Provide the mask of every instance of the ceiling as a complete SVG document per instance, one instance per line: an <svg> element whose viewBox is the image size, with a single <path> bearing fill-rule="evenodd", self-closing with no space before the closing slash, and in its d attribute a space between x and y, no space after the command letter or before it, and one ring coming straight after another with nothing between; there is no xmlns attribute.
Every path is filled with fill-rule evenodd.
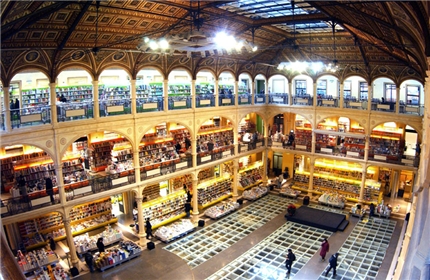
<svg viewBox="0 0 430 280"><path fill-rule="evenodd" d="M346 65L367 69L378 66L403 65L425 78L428 68L427 57L430 57L429 1L327 1L253 0L224 1L85 1L1 1L1 50L28 49L55 49L54 61L63 52L74 49L96 52L103 49L115 49L152 52L149 48L138 49L143 37L154 39L163 37L170 38L193 31L202 34L213 34L220 29L259 48L254 52L245 48L227 53L223 50L207 51L178 50L169 52L174 55L213 56L228 55L239 60L276 66L281 62L301 60L330 62L337 61L338 65Z"/></svg>

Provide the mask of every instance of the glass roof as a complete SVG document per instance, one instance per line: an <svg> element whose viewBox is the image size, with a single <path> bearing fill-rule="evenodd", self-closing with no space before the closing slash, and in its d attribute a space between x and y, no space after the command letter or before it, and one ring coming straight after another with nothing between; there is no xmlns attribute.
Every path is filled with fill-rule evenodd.
<svg viewBox="0 0 430 280"><path fill-rule="evenodd" d="M313 7L308 3L301 0L292 1L288 0L239 0L237 1L220 5L218 8L244 16L256 19L263 18L273 18L287 16L313 14L319 11ZM294 24L294 22L282 24L274 24L273 26L290 32L294 32L294 28L297 33L332 32L332 27L330 23L325 21L319 21L321 22L300 23ZM340 25L336 25L336 30L344 30ZM291 2L295 3L293 7Z"/></svg>

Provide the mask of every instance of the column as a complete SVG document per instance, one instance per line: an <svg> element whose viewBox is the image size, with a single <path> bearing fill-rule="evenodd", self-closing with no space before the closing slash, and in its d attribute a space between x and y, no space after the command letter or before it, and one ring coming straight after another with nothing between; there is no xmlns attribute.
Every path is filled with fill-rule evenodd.
<svg viewBox="0 0 430 280"><path fill-rule="evenodd" d="M219 107L219 81L217 78L214 83L214 87L215 103L215 107Z"/></svg>
<svg viewBox="0 0 430 280"><path fill-rule="evenodd" d="M56 83L51 83L49 84L50 92L50 100L49 105L50 103L51 117L51 122L54 126L58 123L57 114L57 110L56 101L57 103L56 94Z"/></svg>
<svg viewBox="0 0 430 280"><path fill-rule="evenodd" d="M193 138L191 141L191 145L192 161L192 167L196 167L197 165L197 141ZM196 137L194 136L193 136L191 137Z"/></svg>
<svg viewBox="0 0 430 280"><path fill-rule="evenodd" d="M313 189L313 177L315 161L315 159L313 156L311 157L310 158L309 175L310 173L308 190L312 195Z"/></svg>
<svg viewBox="0 0 430 280"><path fill-rule="evenodd" d="M363 164L362 169L362 173L361 184L360 188L359 199L358 198L359 203L363 203L364 201L364 195L366 180L366 176L367 168L365 164Z"/></svg>
<svg viewBox="0 0 430 280"><path fill-rule="evenodd" d="M138 215L138 219L137 221L139 228L138 234L140 245L146 244L144 239L146 235L145 232L145 223L143 214L142 199L143 201L142 194L142 187L139 187L137 190L141 192L135 197L135 200L137 205Z"/></svg>
<svg viewBox="0 0 430 280"><path fill-rule="evenodd" d="M373 88L372 83L369 83L368 86L368 93L367 110L370 111L371 111L372 102L373 94Z"/></svg>
<svg viewBox="0 0 430 280"><path fill-rule="evenodd" d="M364 161L368 162L366 161L368 161L369 151L370 135L368 135L365 137L365 141L364 156Z"/></svg>
<svg viewBox="0 0 430 280"><path fill-rule="evenodd" d="M66 233L66 239L68 244L69 252L71 259L72 266L78 268L79 270L79 260L76 253L76 249L74 245L73 235L71 230L69 212L67 212L71 209L67 209L66 212L65 216L63 219L64 226Z"/></svg>
<svg viewBox="0 0 430 280"><path fill-rule="evenodd" d="M315 154L316 146L315 148L316 144L316 134L313 130L312 132L312 136L311 145L311 153L314 154Z"/></svg>
<svg viewBox="0 0 430 280"><path fill-rule="evenodd" d="M238 106L239 104L238 99L239 101L238 92L238 82L239 81L235 80L234 85L234 94L235 102L234 100L235 104L233 105Z"/></svg>
<svg viewBox="0 0 430 280"><path fill-rule="evenodd" d="M340 83L340 92L339 101L340 103L338 107L342 109L344 108L344 83L342 83L344 82Z"/></svg>
<svg viewBox="0 0 430 280"><path fill-rule="evenodd" d="M192 80L191 83L191 99L192 97L191 104L191 108L194 109L196 108L196 80Z"/></svg>
<svg viewBox="0 0 430 280"><path fill-rule="evenodd" d="M3 87L4 97L3 95L4 101L5 112L4 119L5 131L10 131L12 130L11 125L11 119L10 102L10 98L9 91L10 87L9 86L7 87Z"/></svg>
<svg viewBox="0 0 430 280"><path fill-rule="evenodd" d="M313 92L312 96L313 98L313 102L312 106L315 107L317 106L317 98L318 100L317 93L317 85L316 80L313 84Z"/></svg>
<svg viewBox="0 0 430 280"><path fill-rule="evenodd" d="M167 112L168 110L168 106L169 102L168 97L168 81L166 78L163 82L163 96L164 108L164 112Z"/></svg>
<svg viewBox="0 0 430 280"><path fill-rule="evenodd" d="M233 189L232 187L233 200L236 201L238 196L238 175L239 165L239 161L238 159L234 159L233 162Z"/></svg>
<svg viewBox="0 0 430 280"><path fill-rule="evenodd" d="M263 164L263 169L262 180L263 186L267 186L268 180L268 175L267 177L268 171L268 151L267 146L266 148L263 152L262 158Z"/></svg>
<svg viewBox="0 0 430 280"><path fill-rule="evenodd" d="M99 83L98 81L94 81L92 82L93 88L93 99L94 103L93 116L95 120L98 120L100 118L100 114L99 97L99 89L98 87Z"/></svg>
<svg viewBox="0 0 430 280"><path fill-rule="evenodd" d="M400 87L396 87L396 96L395 111L396 114L399 114L400 108Z"/></svg>
<svg viewBox="0 0 430 280"><path fill-rule="evenodd" d="M265 80L265 93L264 91L265 99L265 103L266 105L269 104L269 95L268 86L268 82L269 81Z"/></svg>
<svg viewBox="0 0 430 280"><path fill-rule="evenodd" d="M293 84L292 81L288 83L288 87L289 91L288 95L289 97L289 105L294 105L293 102L293 87L292 89Z"/></svg>
<svg viewBox="0 0 430 280"><path fill-rule="evenodd" d="M137 111L136 94L136 80L134 79L132 80L130 80L130 84L131 98L131 113L133 116L136 115Z"/></svg>
<svg viewBox="0 0 430 280"><path fill-rule="evenodd" d="M56 177L57 177L57 185L59 194L60 202L64 206L67 200L64 183L64 177L62 171L62 164L61 159L57 159L60 161L59 163L54 165Z"/></svg>
<svg viewBox="0 0 430 280"><path fill-rule="evenodd" d="M136 183L141 181L140 167L139 154L139 148L138 148L134 151L133 152L133 164L134 168L135 180Z"/></svg>
<svg viewBox="0 0 430 280"><path fill-rule="evenodd" d="M251 104L254 105L255 103L255 81L253 81L249 84L252 84L249 86L251 86L250 90L251 100Z"/></svg>
<svg viewBox="0 0 430 280"><path fill-rule="evenodd" d="M192 199L192 206L193 210L192 214L194 215L198 215L199 214L198 207L198 199L197 201L198 195L198 180L197 173L193 172L192 177L193 175L192 184L192 194L193 192Z"/></svg>

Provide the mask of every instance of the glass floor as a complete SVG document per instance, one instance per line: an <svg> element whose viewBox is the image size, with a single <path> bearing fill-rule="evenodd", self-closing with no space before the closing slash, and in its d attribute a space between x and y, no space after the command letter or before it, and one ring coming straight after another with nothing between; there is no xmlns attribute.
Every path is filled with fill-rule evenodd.
<svg viewBox="0 0 430 280"><path fill-rule="evenodd" d="M331 207L321 205L311 204L306 207L313 208L330 212L339 214L343 214L345 215L349 214L348 211L343 211L345 210L338 209Z"/></svg>
<svg viewBox="0 0 430 280"><path fill-rule="evenodd" d="M219 220L192 234L188 235L183 238L168 245L163 248L177 255L186 261L189 266L193 268L203 263L234 244L265 224L279 214L284 211L289 203L293 203L296 201L286 198L273 195L268 195L245 207Z"/></svg>
<svg viewBox="0 0 430 280"><path fill-rule="evenodd" d="M287 250L291 248L296 256L296 260L293 264L290 276L294 278L294 276L312 257L320 248L321 239L328 238L332 234L331 232L291 222L288 222L252 248L214 274L207 278L208 280L229 279L253 279L264 280L285 279L286 275L285 260L287 254Z"/></svg>
<svg viewBox="0 0 430 280"><path fill-rule="evenodd" d="M349 236L339 250L339 262L337 270L337 275L336 279L348 280L350 279L359 280L357 279L369 280L376 279L377 274L384 258L396 225L396 221L390 220L374 219L359 221ZM324 275L324 271L318 279L327 279ZM332 271L327 275L331 278Z"/></svg>

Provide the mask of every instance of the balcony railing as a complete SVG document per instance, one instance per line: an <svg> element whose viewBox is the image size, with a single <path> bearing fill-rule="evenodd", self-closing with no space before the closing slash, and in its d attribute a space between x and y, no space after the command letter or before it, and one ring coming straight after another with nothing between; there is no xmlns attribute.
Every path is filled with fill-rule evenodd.
<svg viewBox="0 0 430 280"><path fill-rule="evenodd" d="M158 111L163 111L164 109L164 97L160 96L155 96L157 97L153 97L137 98L136 100L137 104L136 109L137 113L151 112Z"/></svg>
<svg viewBox="0 0 430 280"><path fill-rule="evenodd" d="M83 101L81 102L72 102L57 104L57 121L59 122L70 121L78 119L89 119L94 117L93 112L94 110L93 105L93 101Z"/></svg>
<svg viewBox="0 0 430 280"><path fill-rule="evenodd" d="M268 95L269 99L269 104L273 104L288 105L289 103L288 98L289 100L289 98L288 94L284 93L273 93Z"/></svg>
<svg viewBox="0 0 430 280"><path fill-rule="evenodd" d="M192 108L192 99L191 95L176 95L172 96L168 96L168 109L171 110L189 109Z"/></svg>
<svg viewBox="0 0 430 280"><path fill-rule="evenodd" d="M114 99L110 100L103 100L99 101L100 114L98 115L101 117L105 117L109 116L118 115L131 114L131 103L129 99Z"/></svg>
<svg viewBox="0 0 430 280"><path fill-rule="evenodd" d="M257 104L265 104L266 96L265 94L255 94L254 97L254 103Z"/></svg>
<svg viewBox="0 0 430 280"><path fill-rule="evenodd" d="M235 95L231 94L219 94L219 106L234 106L235 104Z"/></svg>
<svg viewBox="0 0 430 280"><path fill-rule="evenodd" d="M36 106L20 109L10 109L11 119L11 124L12 128L26 127L31 126L39 125L49 123L51 123L51 111L49 105L40 105Z"/></svg>
<svg viewBox="0 0 430 280"><path fill-rule="evenodd" d="M196 108L209 107L214 107L215 105L215 96L212 94L198 94L200 95L196 95L196 101L195 99L196 104Z"/></svg>

